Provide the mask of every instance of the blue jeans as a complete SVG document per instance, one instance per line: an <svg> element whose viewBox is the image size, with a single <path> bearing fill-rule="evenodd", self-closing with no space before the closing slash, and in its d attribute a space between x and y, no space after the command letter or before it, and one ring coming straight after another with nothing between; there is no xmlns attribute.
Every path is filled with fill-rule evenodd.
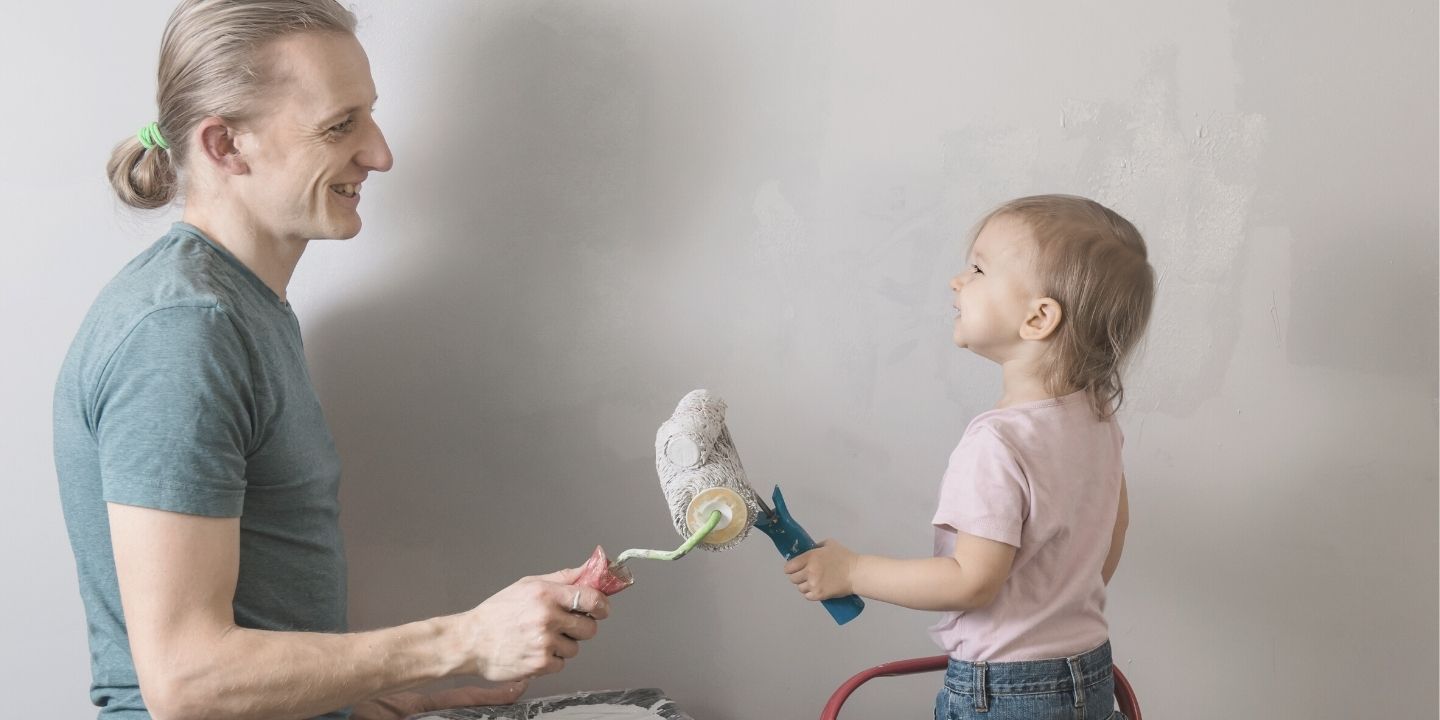
<svg viewBox="0 0 1440 720"><path fill-rule="evenodd" d="M1125 716L1115 709L1114 684L1109 641L1092 650L1069 658L1012 662L968 662L950 659L943 687L936 698L935 720L1122 720Z"/></svg>

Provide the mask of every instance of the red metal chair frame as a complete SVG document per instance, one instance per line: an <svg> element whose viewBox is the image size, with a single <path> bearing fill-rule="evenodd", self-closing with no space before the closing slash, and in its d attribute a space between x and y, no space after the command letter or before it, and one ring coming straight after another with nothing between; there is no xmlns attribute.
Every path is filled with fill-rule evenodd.
<svg viewBox="0 0 1440 720"><path fill-rule="evenodd" d="M943 670L948 666L947 654L885 663L858 673L850 678L834 691L821 714L821 720L837 720L840 709L851 694L862 684L877 677L888 677ZM1113 670L1116 701L1121 711L1131 720L1142 720L1141 713L1133 688L1117 666Z"/></svg>

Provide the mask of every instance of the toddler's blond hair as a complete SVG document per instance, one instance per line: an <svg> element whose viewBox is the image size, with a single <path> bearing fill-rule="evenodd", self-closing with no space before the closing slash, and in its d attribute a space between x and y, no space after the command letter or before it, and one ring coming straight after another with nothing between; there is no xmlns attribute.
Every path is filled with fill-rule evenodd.
<svg viewBox="0 0 1440 720"><path fill-rule="evenodd" d="M1038 195L1011 200L992 211L977 225L976 235L992 219L1006 215L1024 222L1036 243L1032 260L1043 294L1056 300L1061 307L1061 320L1042 363L1041 372L1048 390L1056 396L1083 389L1088 392L1097 417L1106 418L1117 412L1125 397L1121 369L1147 327L1155 294L1155 274L1147 259L1146 243L1134 225L1114 211L1088 198L1066 195Z"/></svg>

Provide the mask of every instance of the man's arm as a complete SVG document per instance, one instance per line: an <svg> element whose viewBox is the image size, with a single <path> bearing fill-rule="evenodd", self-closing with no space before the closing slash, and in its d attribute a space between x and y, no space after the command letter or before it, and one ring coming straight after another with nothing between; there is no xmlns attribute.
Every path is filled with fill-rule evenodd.
<svg viewBox="0 0 1440 720"><path fill-rule="evenodd" d="M1125 479L1122 475L1122 483L1120 491L1118 511L1111 539L1110 548L1102 569L1102 576L1104 583L1108 584L1118 566L1123 550L1129 520L1128 515L1128 496Z"/></svg>
<svg viewBox="0 0 1440 720"><path fill-rule="evenodd" d="M232 608L239 566L239 519L195 516L111 503L108 507L117 574L130 643L143 698L155 718L306 718L451 675L479 675L498 682L558 671L579 652L578 642L596 635L596 620L608 615L607 601L597 590L567 586L576 571L523 579L467 612L364 633L340 634L262 631L236 626ZM575 591L581 592L580 606L595 618L568 612Z"/></svg>

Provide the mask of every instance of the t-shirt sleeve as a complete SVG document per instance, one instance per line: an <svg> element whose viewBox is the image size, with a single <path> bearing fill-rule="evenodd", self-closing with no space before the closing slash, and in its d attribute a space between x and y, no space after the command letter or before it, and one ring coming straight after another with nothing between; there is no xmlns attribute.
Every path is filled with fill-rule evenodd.
<svg viewBox="0 0 1440 720"><path fill-rule="evenodd" d="M96 390L93 420L98 445L103 499L109 502L205 516L239 517L244 504L246 455L253 434L253 406L248 353L236 327L223 310L216 307L176 307L154 311L141 321L109 359Z"/></svg>
<svg viewBox="0 0 1440 720"><path fill-rule="evenodd" d="M979 427L966 434L952 454L943 478L937 510L932 521L933 525L1020 547L1024 521L1028 514L1028 482L1014 452L991 428Z"/></svg>

